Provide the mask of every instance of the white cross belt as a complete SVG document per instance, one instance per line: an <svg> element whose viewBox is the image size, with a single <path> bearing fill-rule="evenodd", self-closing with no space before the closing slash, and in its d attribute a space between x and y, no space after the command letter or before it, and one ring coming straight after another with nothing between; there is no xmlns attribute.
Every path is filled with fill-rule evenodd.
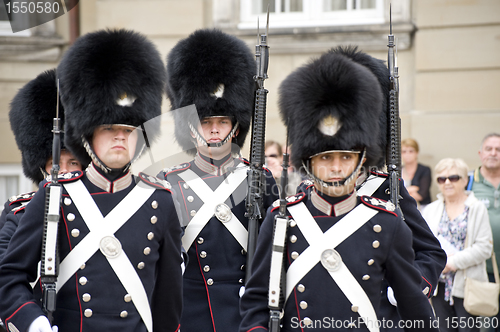
<svg viewBox="0 0 500 332"><path fill-rule="evenodd" d="M286 300L298 282L309 273L310 270L320 262L322 253L328 249L333 249L350 236L374 216L379 212L375 209L371 209L363 205L359 205L330 228L324 234L307 208L304 203L299 203L288 208L297 225L309 244L309 247L301 253L298 257L290 266L287 272L286 289ZM328 271L331 277L351 303L353 305L358 307L358 312L368 328L372 332L378 332L377 316L370 300L361 286L343 262L341 262L340 267L334 271Z"/></svg>
<svg viewBox="0 0 500 332"><path fill-rule="evenodd" d="M198 175L189 169L179 174L179 175L190 187L203 202L203 205L189 223L186 228L182 240L183 247L187 251L200 232L214 215L216 206L220 203L226 201L229 197L247 177L247 170L245 166L240 164L219 186L214 192ZM231 219L223 224L243 248L247 250L248 233L244 226L231 211Z"/></svg>

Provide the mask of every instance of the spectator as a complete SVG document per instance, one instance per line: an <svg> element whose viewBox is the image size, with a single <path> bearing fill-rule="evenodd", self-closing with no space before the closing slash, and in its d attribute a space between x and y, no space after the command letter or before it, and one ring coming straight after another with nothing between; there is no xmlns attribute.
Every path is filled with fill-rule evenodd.
<svg viewBox="0 0 500 332"><path fill-rule="evenodd" d="M481 166L473 171L473 173L470 177L469 184L467 188L473 192L478 199L484 203L487 209L492 230L494 243L497 243L495 253L498 258L500 254L500 133L492 133L485 136L482 142L479 152L479 156L481 160ZM490 280L494 280L491 260L487 260L487 269ZM491 328L487 331L500 331L499 324ZM500 314L497 314L497 318L500 319Z"/></svg>
<svg viewBox="0 0 500 332"><path fill-rule="evenodd" d="M465 191L468 167L463 160L447 158L440 161L435 167L436 179L441 192L438 196L438 200L428 205L423 214L430 228L441 243L442 247L447 252L447 263L440 277L436 293L432 301L441 332L450 331L456 331L449 323L450 319L456 317L461 321L474 317L465 310L463 304L465 281L465 276L478 280L487 281L485 260L491 256L492 248L492 235L486 208L471 192ZM479 327L466 324L465 328L460 325L459 332L479 331Z"/></svg>
<svg viewBox="0 0 500 332"><path fill-rule="evenodd" d="M281 185L281 176L283 160L283 149L281 144L271 140L267 140L265 146L266 166L272 173L275 180L278 185ZM298 172L296 172L292 166L288 166L288 180L286 188L286 196L290 196L295 194L297 188L302 180L302 178ZM290 149L289 148L287 152L288 154Z"/></svg>
<svg viewBox="0 0 500 332"><path fill-rule="evenodd" d="M415 139L407 138L401 142L403 168L402 175L405 186L410 194L417 202L421 210L428 204L431 202L430 194L431 174L430 168L417 162L418 160L419 146Z"/></svg>

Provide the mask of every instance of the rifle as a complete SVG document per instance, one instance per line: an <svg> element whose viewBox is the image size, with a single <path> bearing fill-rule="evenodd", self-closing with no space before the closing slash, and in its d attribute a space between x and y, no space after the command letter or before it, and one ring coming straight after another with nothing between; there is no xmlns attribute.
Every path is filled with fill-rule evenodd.
<svg viewBox="0 0 500 332"><path fill-rule="evenodd" d="M284 303L284 292L286 281L285 261L286 235L289 218L286 214L286 189L288 182L289 155L286 151L283 155L282 174L281 172L280 187L281 187L280 198L279 212L275 217L274 224L273 245L269 285L268 300L268 306L270 310L269 327L269 332L280 332L280 322L281 314ZM287 139L286 146L288 146L288 132Z"/></svg>
<svg viewBox="0 0 500 332"><path fill-rule="evenodd" d="M269 56L267 40L269 21L269 12L268 10L266 33L261 35L258 30L257 38L256 53L257 73L254 77L256 84L255 105L252 122L252 134L250 156L250 169L248 173L248 177L249 187L246 199L246 213L245 215L248 219L248 239L247 254L246 275L245 280L248 281L251 274L253 257L255 252L258 232L258 221L262 219L263 215L263 189L265 181L265 177L263 168L264 160L265 129L266 113L266 103L268 90L264 89L264 80L268 78L267 72Z"/></svg>
<svg viewBox="0 0 500 332"><path fill-rule="evenodd" d="M42 243L41 264L42 303L42 309L47 315L50 322L52 322L52 315L56 308L56 284L58 273L58 257L57 252L58 224L60 216L60 204L62 193L62 187L58 182L58 175L60 168L59 164L60 158L60 136L59 99L59 80L57 80L57 93L56 116L53 120L53 135L52 158L51 181L46 187L46 194L43 239Z"/></svg>
<svg viewBox="0 0 500 332"><path fill-rule="evenodd" d="M390 108L388 118L388 137L389 143L387 149L386 162L389 175L389 179L390 201L395 205L395 211L399 216L403 217L403 215L399 203L399 180L401 173L401 120L399 114L399 82L398 69L396 59L394 37L392 33L392 9L390 6L390 33L388 36L388 61L390 80L389 105Z"/></svg>

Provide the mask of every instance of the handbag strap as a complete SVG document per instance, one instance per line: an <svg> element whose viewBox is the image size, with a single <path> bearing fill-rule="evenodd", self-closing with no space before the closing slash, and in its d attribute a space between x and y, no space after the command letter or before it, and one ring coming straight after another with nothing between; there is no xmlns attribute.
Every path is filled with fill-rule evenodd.
<svg viewBox="0 0 500 332"><path fill-rule="evenodd" d="M495 252L493 251L492 250L492 254L491 258L493 269L495 281L495 283L499 284L499 275L498 268L496 260Z"/></svg>

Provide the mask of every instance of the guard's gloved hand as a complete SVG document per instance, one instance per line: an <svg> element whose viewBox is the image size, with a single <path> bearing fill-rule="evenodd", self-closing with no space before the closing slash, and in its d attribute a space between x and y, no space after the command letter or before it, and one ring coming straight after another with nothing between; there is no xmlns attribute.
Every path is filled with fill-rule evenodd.
<svg viewBox="0 0 500 332"><path fill-rule="evenodd" d="M58 332L58 327L56 326L51 327L50 323L47 317L43 315L41 315L32 322L29 327L28 332Z"/></svg>
<svg viewBox="0 0 500 332"><path fill-rule="evenodd" d="M389 301L393 306L397 306L397 300L395 298L393 289L390 287L388 287L387 292L387 296Z"/></svg>

